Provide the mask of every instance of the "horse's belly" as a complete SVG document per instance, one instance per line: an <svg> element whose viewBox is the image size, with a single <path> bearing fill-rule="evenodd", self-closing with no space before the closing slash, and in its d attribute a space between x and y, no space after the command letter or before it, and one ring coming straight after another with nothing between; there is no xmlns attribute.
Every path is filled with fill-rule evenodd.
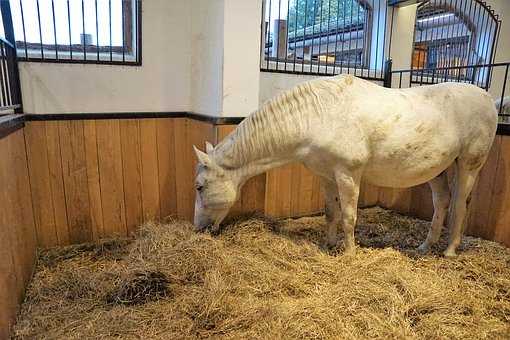
<svg viewBox="0 0 510 340"><path fill-rule="evenodd" d="M418 185L427 182L436 177L443 171L449 167L458 156L460 148L458 144L453 141L446 143L436 143L431 139L426 145L417 145L413 143L402 143L401 147L391 149L387 151L381 150L374 154L366 166L363 177L364 181L370 184L385 187L404 188Z"/></svg>

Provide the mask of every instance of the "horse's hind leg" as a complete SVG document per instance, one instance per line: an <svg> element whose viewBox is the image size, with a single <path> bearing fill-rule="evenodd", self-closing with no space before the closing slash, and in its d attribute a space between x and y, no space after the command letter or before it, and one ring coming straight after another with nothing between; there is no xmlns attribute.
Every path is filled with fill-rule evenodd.
<svg viewBox="0 0 510 340"><path fill-rule="evenodd" d="M434 208L434 212L431 225L426 240L418 247L418 251L422 253L427 253L432 245L436 243L439 239L446 215L447 215L448 208L450 201L450 193L448 185L448 181L446 171L440 174L440 175L428 182L431 189Z"/></svg>
<svg viewBox="0 0 510 340"><path fill-rule="evenodd" d="M338 191L336 183L321 177L321 186L324 193L325 199L325 213L327 225L326 236L324 242L324 247L331 248L336 246L338 240L337 236L341 218L341 212L340 203L338 195Z"/></svg>
<svg viewBox="0 0 510 340"><path fill-rule="evenodd" d="M457 163L457 169L455 177L455 186L453 192L451 212L449 219L449 243L447 248L443 254L447 257L451 257L456 256L456 249L459 245L461 241L463 226L467 210L467 206L470 195L481 167L481 165L477 165L476 168L470 167L468 163L458 160Z"/></svg>

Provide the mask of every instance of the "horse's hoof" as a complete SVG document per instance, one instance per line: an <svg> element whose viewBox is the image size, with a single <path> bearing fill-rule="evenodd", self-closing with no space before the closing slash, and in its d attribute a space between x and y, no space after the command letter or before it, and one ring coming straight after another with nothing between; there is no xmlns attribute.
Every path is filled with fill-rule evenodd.
<svg viewBox="0 0 510 340"><path fill-rule="evenodd" d="M356 252L356 247L354 246L350 246L352 247L347 247L344 249L344 253L342 253L346 256L351 257L355 256Z"/></svg>
<svg viewBox="0 0 510 340"><path fill-rule="evenodd" d="M220 228L213 228L210 230L210 234L213 236L218 236L220 233Z"/></svg>
<svg viewBox="0 0 510 340"><path fill-rule="evenodd" d="M425 255L430 251L430 247L425 243L423 243L416 249L419 254Z"/></svg>
<svg viewBox="0 0 510 340"><path fill-rule="evenodd" d="M453 250L447 249L443 254L445 258L455 258L457 255L455 251L456 250Z"/></svg>
<svg viewBox="0 0 510 340"><path fill-rule="evenodd" d="M334 249L337 245L337 241L334 241L328 238L326 238L322 241L321 246L324 250L329 250Z"/></svg>

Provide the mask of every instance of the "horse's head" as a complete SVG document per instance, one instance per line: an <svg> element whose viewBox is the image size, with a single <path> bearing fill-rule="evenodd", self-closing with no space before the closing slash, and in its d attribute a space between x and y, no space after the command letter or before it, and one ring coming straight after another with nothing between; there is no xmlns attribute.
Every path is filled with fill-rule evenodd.
<svg viewBox="0 0 510 340"><path fill-rule="evenodd" d="M207 154L195 148L198 161L195 183L196 197L195 204L194 223L198 232L206 228L211 226L213 232L217 232L220 224L236 201L237 197L237 189L238 187L221 166L217 165L211 155L213 150L213 146L207 142Z"/></svg>

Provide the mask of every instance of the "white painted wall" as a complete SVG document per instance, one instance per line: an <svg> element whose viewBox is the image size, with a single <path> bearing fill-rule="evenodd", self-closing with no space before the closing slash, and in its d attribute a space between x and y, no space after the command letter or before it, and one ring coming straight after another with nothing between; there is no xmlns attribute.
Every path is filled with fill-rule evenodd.
<svg viewBox="0 0 510 340"><path fill-rule="evenodd" d="M260 48L261 26L262 0L225 0L224 25L224 57L223 80L223 116L245 116L258 108L259 100Z"/></svg>
<svg viewBox="0 0 510 340"><path fill-rule="evenodd" d="M259 72L260 26L262 0L145 0L143 4L143 67L123 66L37 63L22 63L20 67L23 91L25 111L31 113L108 112L151 111L190 111L221 116L245 116L255 109L260 103L301 82L316 78L316 76L295 75ZM415 5L398 10L394 27L392 46L395 69L410 68ZM503 23L496 61L510 61L510 0L489 0L488 2L502 18ZM501 80L503 75L496 73L494 79L494 88ZM510 85L506 91L510 95Z"/></svg>
<svg viewBox="0 0 510 340"><path fill-rule="evenodd" d="M191 38L192 46L191 79L191 112L221 116L223 108L223 55L224 35L224 0L191 0L193 12L192 19L192 34Z"/></svg>
<svg viewBox="0 0 510 340"><path fill-rule="evenodd" d="M20 71L25 111L29 113L107 112L152 111L185 111L190 109L191 97L191 34L192 2L179 0L152 0L143 2L143 67L82 64L60 64L27 62L20 65Z"/></svg>

